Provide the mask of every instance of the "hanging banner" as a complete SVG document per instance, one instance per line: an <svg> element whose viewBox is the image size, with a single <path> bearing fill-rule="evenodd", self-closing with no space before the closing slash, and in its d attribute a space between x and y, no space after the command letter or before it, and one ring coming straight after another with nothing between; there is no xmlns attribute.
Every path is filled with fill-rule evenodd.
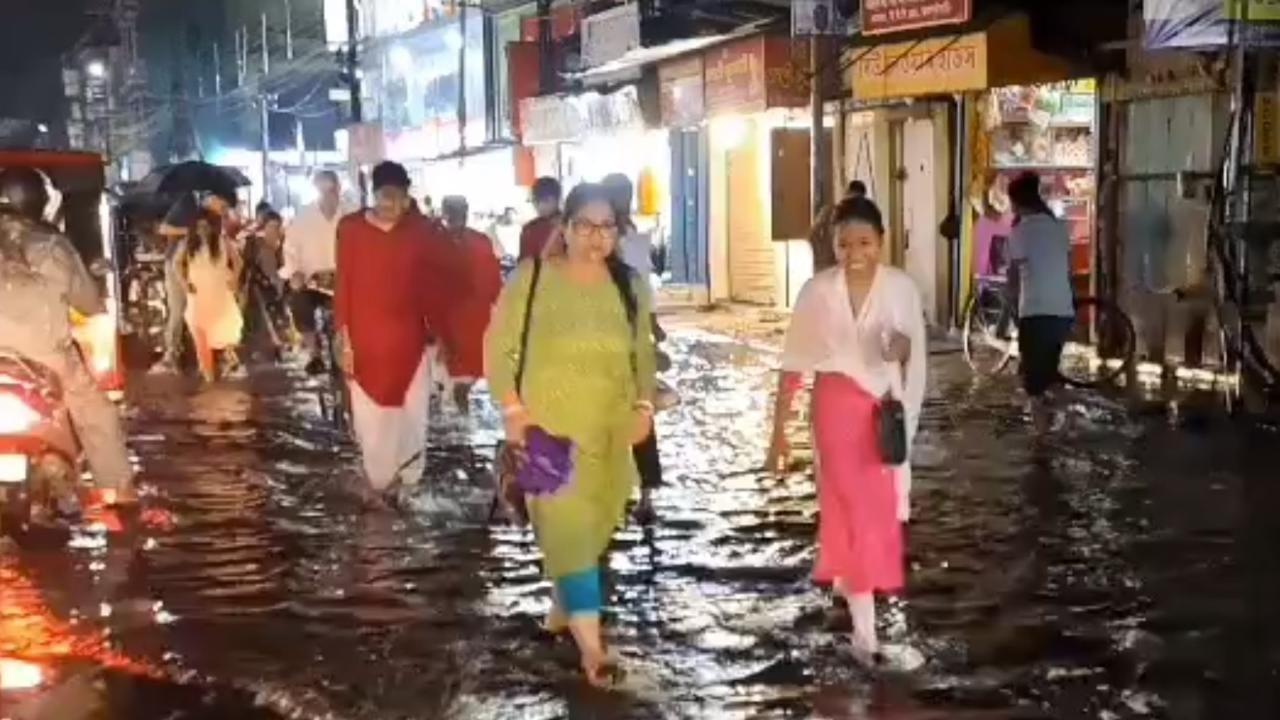
<svg viewBox="0 0 1280 720"><path fill-rule="evenodd" d="M511 123L518 137L522 125L520 119L520 103L527 98L536 97L541 89L541 48L538 42L512 42L507 44L507 62L511 108Z"/></svg>
<svg viewBox="0 0 1280 720"><path fill-rule="evenodd" d="M1144 46L1148 49L1203 49L1224 46L1233 41L1232 28L1237 27L1235 42L1242 41L1252 46L1280 47L1280 0L1248 0L1246 23L1232 22L1244 12L1243 0L1143 0Z"/></svg>
<svg viewBox="0 0 1280 720"><path fill-rule="evenodd" d="M581 60L584 68L596 67L621 57L631 50L641 46L639 5L633 3L612 8L584 18L581 24Z"/></svg>
<svg viewBox="0 0 1280 720"><path fill-rule="evenodd" d="M578 34L583 15L583 6L576 4L571 5L560 5L552 9L550 20L552 40L562 40ZM525 17L521 21L521 40L528 42L538 42L540 38L540 22L538 17Z"/></svg>
<svg viewBox="0 0 1280 720"><path fill-rule="evenodd" d="M637 89L633 84L608 95L591 92L573 96L545 96L526 98L520 102L521 138L525 144L573 141L594 134L605 134L617 131L644 129L644 121Z"/></svg>
<svg viewBox="0 0 1280 720"><path fill-rule="evenodd" d="M945 25L967 23L972 17L972 0L863 0L861 8L862 30L863 35L875 35Z"/></svg>
<svg viewBox="0 0 1280 720"><path fill-rule="evenodd" d="M831 35L844 37L853 33L853 24L850 17L842 14L842 4L836 0L793 0L791 4L791 35L796 36Z"/></svg>

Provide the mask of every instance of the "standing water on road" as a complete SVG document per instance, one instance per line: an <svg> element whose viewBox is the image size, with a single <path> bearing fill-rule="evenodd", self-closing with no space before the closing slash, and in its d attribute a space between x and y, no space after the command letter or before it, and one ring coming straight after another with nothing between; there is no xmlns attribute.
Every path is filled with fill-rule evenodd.
<svg viewBox="0 0 1280 720"><path fill-rule="evenodd" d="M884 631L920 647L930 663L916 675L874 677L856 669L847 647L848 618L835 616L828 593L810 583L817 496L808 470L779 479L761 474L776 357L719 336L683 330L669 340L675 364L668 376L684 400L658 423L668 485L655 494L656 524L620 530L610 559L608 632L629 674L621 692L587 690L571 643L543 637L539 626L549 603L531 533L517 528L465 526L425 512L366 513L341 489L359 467L352 449L328 431L302 378L268 370L248 381L197 389L185 379L153 376L137 379L130 430L152 506L170 511L173 521L126 537L77 536L70 548L0 552L0 657L23 658L45 669L44 694L0 694L0 717L117 718L311 717L354 718L894 718L1267 718L1277 716L1276 672L1280 662L1280 571L1274 563L1280 436L1263 427L1219 423L1172 429L1163 417L1142 417L1097 396L1074 396L1062 432L1045 446L1035 444L1010 381L976 385L957 356L936 356L916 456L913 522L908 530L909 585ZM485 466L488 449L471 454L455 429L438 440L429 482L452 482ZM468 431L476 446L490 445L500 435L498 417L486 408Z"/></svg>

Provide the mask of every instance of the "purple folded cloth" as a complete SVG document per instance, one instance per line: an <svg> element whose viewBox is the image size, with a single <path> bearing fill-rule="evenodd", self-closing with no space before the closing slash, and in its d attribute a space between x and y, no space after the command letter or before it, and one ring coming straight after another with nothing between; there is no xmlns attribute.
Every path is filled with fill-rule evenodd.
<svg viewBox="0 0 1280 720"><path fill-rule="evenodd" d="M536 496L551 494L557 491L569 482L573 469L573 444L571 440L551 435L541 428L534 425L527 430L525 445L525 458L516 475L516 484L527 494Z"/></svg>

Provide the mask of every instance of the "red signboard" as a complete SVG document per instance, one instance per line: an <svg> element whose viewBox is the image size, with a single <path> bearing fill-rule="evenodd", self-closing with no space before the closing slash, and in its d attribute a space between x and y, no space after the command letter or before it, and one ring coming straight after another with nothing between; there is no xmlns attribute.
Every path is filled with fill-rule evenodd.
<svg viewBox="0 0 1280 720"><path fill-rule="evenodd" d="M541 64L540 43L536 42L510 42L507 46L508 75L510 79L510 90L512 126L518 138L521 126L520 111L520 100L539 95L541 90Z"/></svg>
<svg viewBox="0 0 1280 720"><path fill-rule="evenodd" d="M809 41L782 36L768 36L765 40L766 90L768 107L800 107L808 105L811 101L810 57L811 46Z"/></svg>
<svg viewBox="0 0 1280 720"><path fill-rule="evenodd" d="M707 116L734 112L751 113L774 107L796 107L808 104L810 91L809 70L809 42L784 36L757 35L710 49L704 56L704 105Z"/></svg>
<svg viewBox="0 0 1280 720"><path fill-rule="evenodd" d="M766 96L764 43L762 36L755 36L720 46L708 51L704 58L704 87L705 109L708 115L737 111L752 112L764 109Z"/></svg>
<svg viewBox="0 0 1280 720"><path fill-rule="evenodd" d="M551 13L551 34L553 40L562 40L578 34L581 21L584 15L582 6L576 5L564 5L554 8ZM521 40L527 42L537 42L540 38L540 28L539 17L524 17L521 22Z"/></svg>
<svg viewBox="0 0 1280 720"><path fill-rule="evenodd" d="M872 35L967 22L972 17L972 0L863 0L861 9L862 31L863 35Z"/></svg>

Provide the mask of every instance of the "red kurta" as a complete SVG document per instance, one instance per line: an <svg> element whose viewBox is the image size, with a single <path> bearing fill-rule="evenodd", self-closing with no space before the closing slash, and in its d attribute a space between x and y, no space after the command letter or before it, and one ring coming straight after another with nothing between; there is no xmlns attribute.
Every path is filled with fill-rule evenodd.
<svg viewBox="0 0 1280 720"><path fill-rule="evenodd" d="M448 355L448 368L451 378L476 379L484 375L484 337L490 322L492 311L502 287L501 266L491 241L487 236L470 228L462 230L462 238L446 238L452 255L451 266L455 268L456 277L466 278L466 284L454 301L451 310L451 336L454 342Z"/></svg>
<svg viewBox="0 0 1280 720"><path fill-rule="evenodd" d="M548 243L559 221L558 215L551 217L539 217L526 223L522 229L520 239L520 249L519 262L539 257Z"/></svg>
<svg viewBox="0 0 1280 720"><path fill-rule="evenodd" d="M447 301L456 292L457 282L449 271L447 260L434 250L442 242L437 225L418 213L406 213L390 231L384 231L367 221L363 210L342 218L337 231L337 279L334 307L336 326L347 329L354 353L356 382L372 400L385 407L402 407L411 380L433 336L452 348L448 331Z"/></svg>

